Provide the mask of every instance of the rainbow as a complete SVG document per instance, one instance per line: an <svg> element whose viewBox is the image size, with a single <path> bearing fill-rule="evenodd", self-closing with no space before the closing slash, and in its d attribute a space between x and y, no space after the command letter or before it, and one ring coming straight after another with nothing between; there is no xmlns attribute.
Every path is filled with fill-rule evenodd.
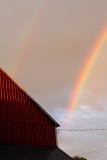
<svg viewBox="0 0 107 160"><path fill-rule="evenodd" d="M87 57L86 58L84 63L82 67L81 68L79 75L76 80L70 96L69 101L67 106L67 110L69 110L66 112L70 112L75 106L77 106L81 92L83 89L90 73L93 67L96 62L96 61L99 56L100 53L101 55L101 51L103 48L105 43L107 43L107 27L105 27L99 35L95 44L89 52Z"/></svg>
<svg viewBox="0 0 107 160"><path fill-rule="evenodd" d="M14 77L22 72L23 67L25 66L30 56L30 49L32 40L35 33L36 33L36 41L37 41L39 36L38 35L40 32L40 28L42 20L44 19L45 13L47 9L48 4L46 3L49 1L45 0L41 0L37 3L39 4L35 4L36 8L34 12L32 12L32 17L26 26L26 28L22 28L22 33L20 33L21 41L20 39L20 44L16 51L16 52L12 58L12 59L11 63L9 67L9 71L10 75L14 76Z"/></svg>

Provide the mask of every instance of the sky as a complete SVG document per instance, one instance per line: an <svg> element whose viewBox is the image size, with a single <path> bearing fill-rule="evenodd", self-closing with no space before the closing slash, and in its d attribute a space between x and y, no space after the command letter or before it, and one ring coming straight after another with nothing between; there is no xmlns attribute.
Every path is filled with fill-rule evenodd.
<svg viewBox="0 0 107 160"><path fill-rule="evenodd" d="M62 128L67 129L84 129L107 128L107 65L106 61L107 57L107 45L106 43L98 56L82 90L78 103L66 117L67 106L70 96L73 91L73 87L81 69L90 50L95 43L99 34L107 23L107 0L31 0L17 0L19 1L11 0L5 0L0 2L0 66L25 90L55 119L59 122ZM107 131L72 132L68 131L58 131L58 142L60 147L71 156L78 155L86 157L89 160L104 160L107 156ZM68 121L67 125L63 125L66 120Z"/></svg>

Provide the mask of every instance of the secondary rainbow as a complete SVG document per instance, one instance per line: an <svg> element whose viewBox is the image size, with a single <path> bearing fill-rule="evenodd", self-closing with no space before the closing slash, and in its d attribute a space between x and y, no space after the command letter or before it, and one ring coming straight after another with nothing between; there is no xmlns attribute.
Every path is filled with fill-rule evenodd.
<svg viewBox="0 0 107 160"><path fill-rule="evenodd" d="M34 11L33 13L32 11L32 17L26 26L26 28L22 28L22 34L20 33L22 38L20 42L20 45L16 52L14 58L13 56L12 61L9 68L10 68L9 71L11 75L15 75L15 76L21 73L22 69L26 64L26 63L28 60L30 56L30 50L29 52L31 45L31 44L34 34L36 35L36 41L38 41L38 36L40 32L40 28L42 20L44 19L45 13L47 10L48 4L48 0L42 0L38 2L38 6L36 3L34 4L36 7Z"/></svg>
<svg viewBox="0 0 107 160"><path fill-rule="evenodd" d="M104 31L102 31L97 39L97 40L93 48L91 49L86 57L85 61L80 71L79 76L78 76L76 81L75 82L74 86L71 93L67 108L68 112L69 112L78 104L80 95L81 95L81 91L82 91L86 82L91 71L93 67L96 62L97 59L102 52L101 51L106 43L107 43L107 27L102 30Z"/></svg>

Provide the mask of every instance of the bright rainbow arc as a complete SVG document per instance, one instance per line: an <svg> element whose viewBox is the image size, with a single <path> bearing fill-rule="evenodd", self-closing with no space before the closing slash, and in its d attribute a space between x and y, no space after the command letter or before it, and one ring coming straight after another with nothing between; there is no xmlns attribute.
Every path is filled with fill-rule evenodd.
<svg viewBox="0 0 107 160"><path fill-rule="evenodd" d="M86 81L87 80L90 73L95 63L97 58L98 58L99 54L101 54L101 50L103 47L105 43L106 41L107 43L107 26L100 34L94 46L90 52L89 52L87 57L86 58L85 62L82 67L81 69L78 77L75 84L74 85L72 92L71 96L70 94L70 99L68 103L68 106L67 109L69 113L78 103L81 92L85 85Z"/></svg>

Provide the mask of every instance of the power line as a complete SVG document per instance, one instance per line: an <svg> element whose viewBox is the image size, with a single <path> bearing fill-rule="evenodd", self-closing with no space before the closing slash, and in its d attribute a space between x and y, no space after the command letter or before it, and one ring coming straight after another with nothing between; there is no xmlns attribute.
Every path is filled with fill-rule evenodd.
<svg viewBox="0 0 107 160"><path fill-rule="evenodd" d="M107 147L103 148L98 148L98 149L87 152L80 154L83 155L91 154L102 151L106 151L107 149Z"/></svg>
<svg viewBox="0 0 107 160"><path fill-rule="evenodd" d="M88 129L58 129L58 131L62 131L63 133L63 131L68 132L84 132L97 131L107 131L107 128L98 128L90 129L92 128Z"/></svg>

